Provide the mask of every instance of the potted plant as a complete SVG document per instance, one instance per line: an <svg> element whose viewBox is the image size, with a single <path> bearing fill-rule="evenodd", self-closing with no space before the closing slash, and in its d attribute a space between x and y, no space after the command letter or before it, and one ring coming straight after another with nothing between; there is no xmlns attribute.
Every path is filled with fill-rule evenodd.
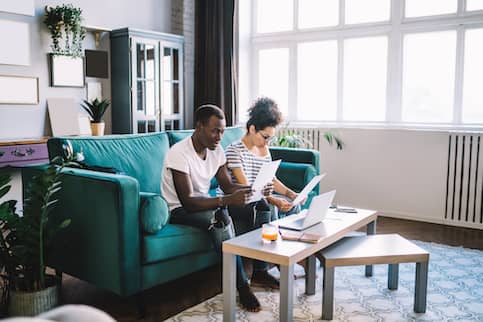
<svg viewBox="0 0 483 322"><path fill-rule="evenodd" d="M82 19L82 10L73 6L72 4L64 4L53 7L49 6L45 7L44 23L47 27L51 35L52 41L53 42L51 46L54 55L66 55L76 57L81 57L83 53L82 46L82 42L86 35L86 29L81 25ZM61 40L65 40L62 46Z"/></svg>
<svg viewBox="0 0 483 322"><path fill-rule="evenodd" d="M96 136L100 136L104 135L105 124L103 121L103 116L110 104L110 101L107 99L99 100L96 98L90 102L85 99L81 105L87 112L91 118L91 127L92 135Z"/></svg>
<svg viewBox="0 0 483 322"><path fill-rule="evenodd" d="M59 223L49 215L57 200L53 197L61 188L60 178L63 167L74 164L74 155L67 150L67 160L58 157L40 174L33 177L26 190L24 208L21 214L16 210L16 200L8 200L0 203L0 284L2 288L2 304L1 308L4 312L8 309L10 315L23 315L30 316L38 314L53 307L58 304L58 290L59 284L55 277L46 273L46 261L49 256L53 239L57 232L70 224L70 219ZM9 175L0 175L0 199L11 189Z"/></svg>
<svg viewBox="0 0 483 322"><path fill-rule="evenodd" d="M309 140L298 134L295 129L289 129L287 123L284 127L274 139L271 143L272 146L277 146L293 148L312 148L312 145ZM344 146L343 141L336 135L329 131L323 133L324 138L331 146L335 141L337 150L342 150Z"/></svg>

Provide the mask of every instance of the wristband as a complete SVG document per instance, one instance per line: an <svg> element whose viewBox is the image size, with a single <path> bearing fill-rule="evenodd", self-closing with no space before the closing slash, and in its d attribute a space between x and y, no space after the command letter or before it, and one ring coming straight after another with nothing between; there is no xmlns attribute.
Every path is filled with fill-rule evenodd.
<svg viewBox="0 0 483 322"><path fill-rule="evenodd" d="M224 208L223 198L222 196L218 196L218 207L222 208L223 206Z"/></svg>

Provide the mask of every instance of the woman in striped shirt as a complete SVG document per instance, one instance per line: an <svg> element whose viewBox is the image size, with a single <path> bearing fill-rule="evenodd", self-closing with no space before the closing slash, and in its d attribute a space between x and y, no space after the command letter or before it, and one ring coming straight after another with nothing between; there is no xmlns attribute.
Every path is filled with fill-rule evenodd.
<svg viewBox="0 0 483 322"><path fill-rule="evenodd" d="M276 128L282 120L282 116L275 101L269 98L264 97L257 99L249 110L249 119L246 126L247 132L240 141L236 141L229 145L225 150L227 165L234 182L245 185L252 185L263 163L272 161L268 145L274 136ZM294 207L291 202L297 197L297 193L286 186L275 177L273 182L275 194L271 194L257 203L246 205L243 210L230 209L230 215L238 220L245 220L247 225L251 229L259 228L264 223L300 210L300 206ZM251 279L251 286L269 286L273 288L278 288L278 281L267 272L269 264L254 260L253 267L253 273ZM251 212L254 216L246 216Z"/></svg>
<svg viewBox="0 0 483 322"><path fill-rule="evenodd" d="M247 132L240 141L236 141L229 145L225 150L227 161L227 166L230 171L234 181L245 185L252 185L263 163L272 161L271 155L268 146L270 141L274 138L275 130L282 120L282 116L275 101L269 98L263 97L255 101L255 102L249 110L249 119L246 124ZM287 212L297 210L293 206L291 201L297 197L297 193L286 186L276 178L273 181L276 194L268 196L266 199L270 204L274 205L279 212L279 217L283 217Z"/></svg>

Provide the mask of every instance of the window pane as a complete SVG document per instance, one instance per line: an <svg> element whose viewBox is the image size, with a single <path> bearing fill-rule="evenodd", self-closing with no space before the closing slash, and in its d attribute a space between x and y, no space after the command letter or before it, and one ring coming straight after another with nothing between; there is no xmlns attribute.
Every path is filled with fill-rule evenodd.
<svg viewBox="0 0 483 322"><path fill-rule="evenodd" d="M414 17L435 15L453 13L455 13L457 9L457 0L406 0L405 15L407 17Z"/></svg>
<svg viewBox="0 0 483 322"><path fill-rule="evenodd" d="M269 97L275 100L284 116L287 117L288 109L288 96L289 52L288 48L278 48L274 49L259 50L259 87L258 96L264 96Z"/></svg>
<svg viewBox="0 0 483 322"><path fill-rule="evenodd" d="M337 106L337 41L323 41L321 42L315 42L299 44L298 49L298 86L297 115L299 120L336 120Z"/></svg>
<svg viewBox="0 0 483 322"><path fill-rule="evenodd" d="M462 120L466 123L483 123L483 95L481 94L483 81L483 44L481 40L483 39L483 29L466 30L465 47L464 79Z"/></svg>
<svg viewBox="0 0 483 322"><path fill-rule="evenodd" d="M452 122L452 116L454 92L456 37L455 31L446 31L442 32L436 32L405 35L404 42L402 104L402 120L406 122Z"/></svg>
<svg viewBox="0 0 483 322"><path fill-rule="evenodd" d="M299 0L298 23L300 29L309 28L332 26L337 25L339 21L339 0Z"/></svg>
<svg viewBox="0 0 483 322"><path fill-rule="evenodd" d="M483 0L467 0L467 10L482 10L483 8Z"/></svg>
<svg viewBox="0 0 483 322"><path fill-rule="evenodd" d="M388 21L390 17L390 0L345 0L345 23L350 24L372 22L384 21Z"/></svg>
<svg viewBox="0 0 483 322"><path fill-rule="evenodd" d="M373 37L369 38L359 38L346 40L344 44L343 102L343 119L353 121L385 121L386 90L387 66L387 37Z"/></svg>
<svg viewBox="0 0 483 322"><path fill-rule="evenodd" d="M256 0L257 6L257 32L260 33L275 32L291 30L293 29L293 0Z"/></svg>

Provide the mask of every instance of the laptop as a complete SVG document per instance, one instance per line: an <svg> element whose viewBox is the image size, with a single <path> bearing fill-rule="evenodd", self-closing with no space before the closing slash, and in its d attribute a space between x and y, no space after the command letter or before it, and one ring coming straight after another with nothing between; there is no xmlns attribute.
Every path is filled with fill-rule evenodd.
<svg viewBox="0 0 483 322"><path fill-rule="evenodd" d="M332 191L316 196L312 200L309 209L304 209L299 213L295 215L291 215L277 221L280 228L290 229L299 231L304 230L317 224L321 222L326 217L329 207L331 204L337 190L332 190Z"/></svg>

